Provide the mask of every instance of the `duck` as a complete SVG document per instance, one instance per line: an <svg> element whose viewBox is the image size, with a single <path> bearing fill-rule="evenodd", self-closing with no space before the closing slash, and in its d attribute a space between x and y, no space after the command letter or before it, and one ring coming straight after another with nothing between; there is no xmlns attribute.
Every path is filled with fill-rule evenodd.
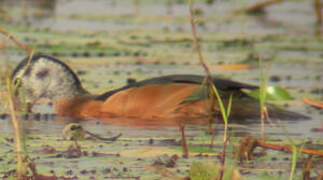
<svg viewBox="0 0 323 180"><path fill-rule="evenodd" d="M87 119L98 119L104 122L114 122L140 124L144 121L147 122L169 122L173 125L179 120L195 120L199 122L204 122L210 115L216 119L221 119L221 112L216 98L210 96L208 90L205 85L205 77L200 75L185 74L171 75L156 77L139 81L132 81L128 84L116 89L111 90L99 95L94 95L85 89L76 73L64 62L54 57L41 54L37 54L30 57L24 58L15 68L12 73L11 78L13 84L16 88L15 96L32 107L36 102L43 98L48 99L53 102L56 114L60 116L75 118L80 120ZM212 77L212 81L217 89L226 107L229 101L229 97L232 96L232 104L230 116L230 121L239 122L243 122L247 119L260 119L260 113L259 100L248 95L244 90L253 90L258 89L258 86L220 78ZM271 118L292 120L299 119L310 119L306 115L286 110L271 104L267 104L268 113ZM215 104L210 108L212 103Z"/></svg>

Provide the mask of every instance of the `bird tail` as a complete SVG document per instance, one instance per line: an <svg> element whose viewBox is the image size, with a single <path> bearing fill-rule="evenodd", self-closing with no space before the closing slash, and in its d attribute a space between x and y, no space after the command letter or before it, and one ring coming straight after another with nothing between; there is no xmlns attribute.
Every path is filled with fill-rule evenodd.
<svg viewBox="0 0 323 180"><path fill-rule="evenodd" d="M291 121L296 120L307 120L311 119L310 117L300 113L287 110L284 110L278 107L272 105L268 105L267 108L268 113L270 118L274 119L287 120Z"/></svg>
<svg viewBox="0 0 323 180"><path fill-rule="evenodd" d="M244 101L232 102L232 106L230 118L231 119L235 121L241 122L243 122L239 120L248 119L260 119L260 107L259 102L253 101L255 100L251 101L250 99L246 101ZM285 110L275 105L270 104L266 104L266 108L268 113L269 118L273 120L291 121L296 120L307 120L312 119L308 116L300 113L287 110Z"/></svg>

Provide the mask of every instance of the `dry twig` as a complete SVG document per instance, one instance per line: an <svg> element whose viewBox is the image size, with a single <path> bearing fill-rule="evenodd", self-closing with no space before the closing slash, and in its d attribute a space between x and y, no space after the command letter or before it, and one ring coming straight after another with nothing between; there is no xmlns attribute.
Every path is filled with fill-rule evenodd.
<svg viewBox="0 0 323 180"><path fill-rule="evenodd" d="M24 44L20 42L14 37L6 31L4 29L0 28L0 33L4 35L8 38L12 40L17 46L25 51L28 55L32 54L32 50L31 50L24 45Z"/></svg>
<svg viewBox="0 0 323 180"><path fill-rule="evenodd" d="M262 13L264 10L264 8L274 4L282 2L284 0L266 0L268 1L261 2L246 8L241 9L234 11L234 14L246 13L251 14Z"/></svg>
<svg viewBox="0 0 323 180"><path fill-rule="evenodd" d="M322 23L322 8L320 0L314 0L314 5L316 17L316 23L319 25L323 24Z"/></svg>
<svg viewBox="0 0 323 180"><path fill-rule="evenodd" d="M306 97L303 97L302 99L304 103L311 106L319 109L323 109L323 102L321 101L315 101L310 99Z"/></svg>
<svg viewBox="0 0 323 180"><path fill-rule="evenodd" d="M292 147L288 146L274 144L266 143L262 141L256 139L256 138L250 136L241 140L241 142L237 150L236 155L237 159L242 160L252 160L252 154L253 150L257 147L261 147L265 149L269 149L281 151L291 153L293 152ZM302 153L305 154L316 156L322 156L323 158L323 152L319 151L312 150L306 149L297 149L297 151Z"/></svg>

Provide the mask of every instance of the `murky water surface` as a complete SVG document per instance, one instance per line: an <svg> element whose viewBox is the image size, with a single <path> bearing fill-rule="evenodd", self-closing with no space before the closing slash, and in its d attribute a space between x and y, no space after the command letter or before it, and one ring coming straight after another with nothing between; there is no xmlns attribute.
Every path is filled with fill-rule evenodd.
<svg viewBox="0 0 323 180"><path fill-rule="evenodd" d="M188 40L191 36L187 4L169 3L173 1L143 1L69 0L44 2L35 0L22 2L1 0L0 5L0 26L37 51L63 59L79 76L86 89L97 94L125 85L128 78L142 79L169 74L205 74L200 66L192 42ZM203 54L213 74L223 77L252 84L259 84L259 72L256 55L261 55L266 63L268 62L270 85L285 87L290 92L294 99L286 109L309 115L313 119L306 121L285 121L275 129L266 124L266 132L269 139L277 139L286 142L286 133L300 144L305 141L319 142L322 146L322 133L311 129L323 127L323 111L305 105L300 98L304 96L323 101L323 42L320 32L323 28L316 26L312 4L306 1L289 1L266 8L266 14L256 16L232 15L234 10L246 7L255 2L234 0L216 2L210 5L200 2L196 3L197 13L199 17L198 28ZM138 158L151 151L157 153L146 159L142 156L145 165L149 164L160 154L181 153L179 146L171 143L180 139L178 127L137 127L105 125L97 120L81 122L85 129L106 136L122 133L121 141L107 145L103 143L81 142L82 146L89 151L120 153L128 159L116 163L128 169L117 168L114 172L113 165L99 170L96 175L104 176L125 174L131 176L143 174L149 178L157 176L146 172L142 166L135 165ZM26 120L22 120L27 133L41 135L59 144L58 148L68 146L60 144L62 130L67 123L66 118L54 116L52 106L39 105L33 108L35 113L41 113L38 117L32 115ZM76 162L53 162L55 165L44 165L46 174L54 167L66 167L55 171L58 174L91 176L90 173L75 172L68 174L66 168L71 166L83 169L95 169L98 161L113 163L119 161L114 158L106 157L102 159L84 158ZM192 147L200 146L205 147L212 137L205 134L206 126L189 125L186 130ZM1 63L14 67L26 54L9 42L1 51ZM250 135L260 137L260 121L253 121L246 124L231 124L233 137L240 137ZM11 134L10 118L2 118L0 122L0 133L5 137ZM246 70L229 71L218 68L218 65L245 64L253 67ZM177 171L181 176L185 175L192 160L180 160ZM221 152L222 125L215 125L218 145L212 152ZM12 167L0 157L4 169ZM288 161L278 167L289 169ZM27 143L39 143L31 138ZM156 139L154 144L149 144L149 139ZM153 151L154 147L159 148L161 152ZM38 160L38 163L46 163L46 160ZM111 168L113 172L107 173L107 168ZM41 142L35 147L42 147ZM261 163L256 163L260 169ZM4 42L5 37L0 38Z"/></svg>

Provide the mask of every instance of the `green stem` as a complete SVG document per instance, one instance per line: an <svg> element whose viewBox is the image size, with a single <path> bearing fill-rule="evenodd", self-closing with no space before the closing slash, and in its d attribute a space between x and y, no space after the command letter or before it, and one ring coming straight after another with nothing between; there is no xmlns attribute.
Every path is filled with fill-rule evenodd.
<svg viewBox="0 0 323 180"><path fill-rule="evenodd" d="M22 179L23 170L22 159L22 147L21 136L20 131L19 122L16 115L15 110L14 101L13 103L12 89L11 85L10 78L8 75L6 78L6 84L8 95L9 108L10 108L11 123L13 127L14 135L14 139L16 147L17 157L17 168L16 166L17 174L17 179L20 180Z"/></svg>

